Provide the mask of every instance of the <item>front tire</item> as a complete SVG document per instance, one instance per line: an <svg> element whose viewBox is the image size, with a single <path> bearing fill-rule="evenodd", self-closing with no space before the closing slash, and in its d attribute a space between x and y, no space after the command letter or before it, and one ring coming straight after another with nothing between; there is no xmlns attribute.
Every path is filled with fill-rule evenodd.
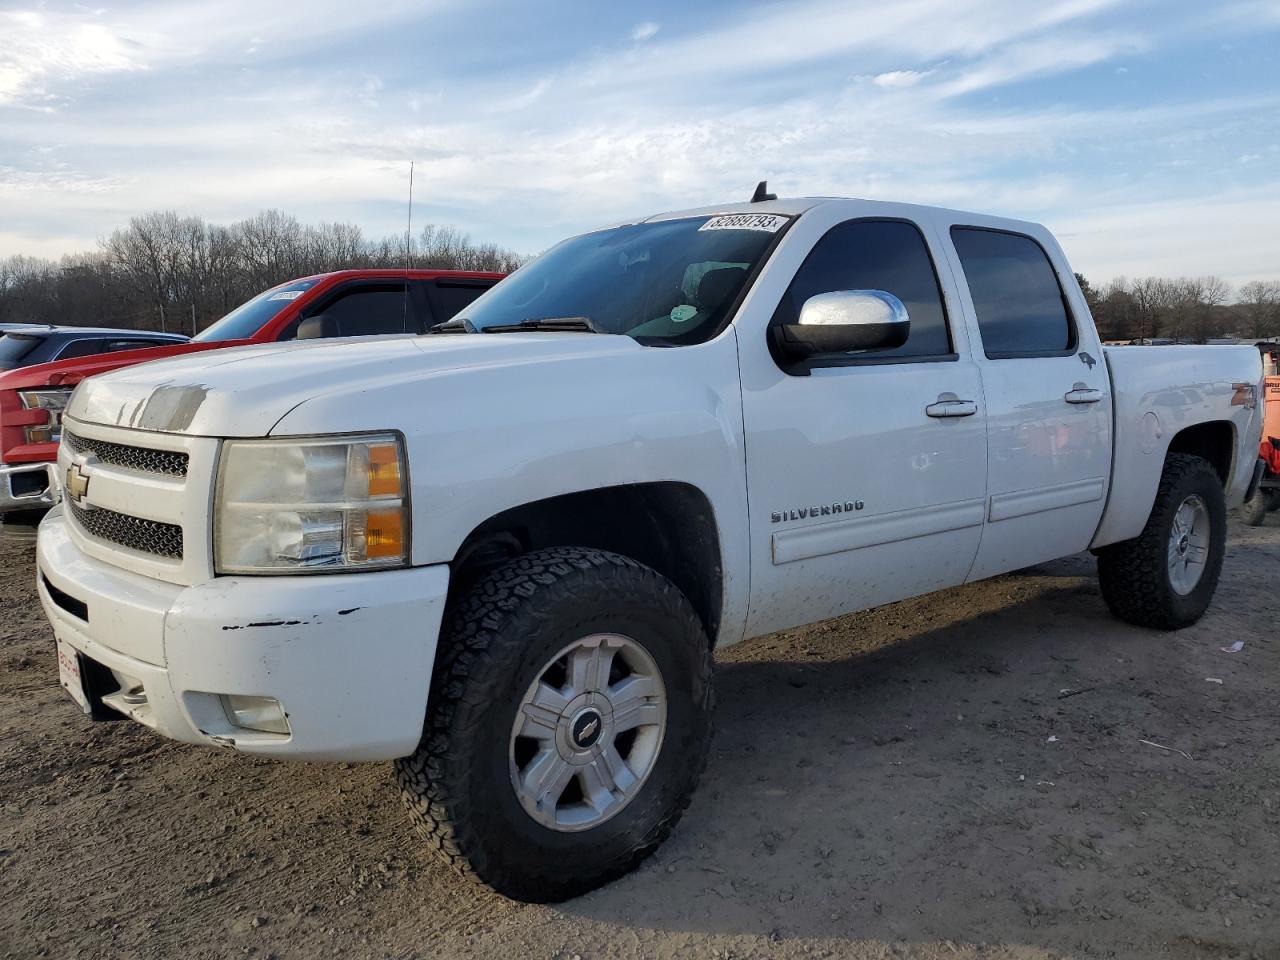
<svg viewBox="0 0 1280 960"><path fill-rule="evenodd" d="M707 756L711 727L711 644L686 596L657 572L620 555L583 548L557 548L526 553L478 582L454 607L438 653L424 735L416 753L395 763L400 792L419 830L460 872L516 900L553 903L587 892L632 870L666 838L687 806Z"/></svg>
<svg viewBox="0 0 1280 960"><path fill-rule="evenodd" d="M1193 625L1203 616L1215 592L1225 552L1226 514L1223 487L1213 467L1201 457L1184 454L1168 455L1151 515L1139 537L1098 550L1099 581L1105 602L1116 617L1132 624L1164 630L1174 630Z"/></svg>

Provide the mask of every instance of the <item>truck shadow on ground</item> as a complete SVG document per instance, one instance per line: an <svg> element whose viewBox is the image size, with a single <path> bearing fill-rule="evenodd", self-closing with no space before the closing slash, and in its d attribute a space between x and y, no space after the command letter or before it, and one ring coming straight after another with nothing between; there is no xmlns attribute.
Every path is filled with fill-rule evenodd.
<svg viewBox="0 0 1280 960"><path fill-rule="evenodd" d="M1280 615L1272 603L1280 554L1273 532L1234 529L1218 598L1202 624L1173 635L1136 630L1109 618L1087 556L744 643L719 656L717 734L703 784L678 830L639 871L591 895L551 908L514 904L460 879L411 834L384 765L284 764L162 741L133 724L86 724L53 678L45 624L33 597L30 544L10 548L0 578L8 603L0 699L0 779L6 815L0 836L0 946L15 931L20 956L358 956L717 957L880 956L895 943L921 957L976 953L1020 960L1055 955L1279 957L1280 744L1274 688ZM1221 651L1237 638L1246 642L1237 655Z"/></svg>
<svg viewBox="0 0 1280 960"><path fill-rule="evenodd" d="M722 656L713 758L694 805L675 835L638 874L564 907L582 918L666 930L784 939L1035 944L1056 951L1108 944L1126 956L1217 943L1230 951L1280 941L1280 926L1269 908L1275 882L1262 860L1239 848L1243 836L1276 837L1248 770L1274 742L1266 724L1240 724L1222 714L1197 660L1213 661L1222 612L1175 636L1136 629L1109 618L1087 556L752 642Z"/></svg>

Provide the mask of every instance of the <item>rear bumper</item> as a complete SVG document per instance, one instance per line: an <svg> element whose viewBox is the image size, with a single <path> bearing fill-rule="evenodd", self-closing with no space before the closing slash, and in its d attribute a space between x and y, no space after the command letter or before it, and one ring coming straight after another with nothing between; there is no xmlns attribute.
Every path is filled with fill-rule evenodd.
<svg viewBox="0 0 1280 960"><path fill-rule="evenodd" d="M54 504L54 493L51 469L53 465L48 463L28 463L12 465L0 465L0 513L17 511L46 509Z"/></svg>
<svg viewBox="0 0 1280 960"><path fill-rule="evenodd" d="M41 524L37 552L39 597L57 638L106 670L88 671L107 680L107 689L97 692L95 707L106 706L172 739L288 759L357 761L390 759L412 753L420 740L448 580L447 566L342 575L266 577L221 577L190 588L136 575L83 554L68 535L60 511L54 511ZM288 734L256 731L233 725L223 708L224 694L278 699L288 719Z"/></svg>

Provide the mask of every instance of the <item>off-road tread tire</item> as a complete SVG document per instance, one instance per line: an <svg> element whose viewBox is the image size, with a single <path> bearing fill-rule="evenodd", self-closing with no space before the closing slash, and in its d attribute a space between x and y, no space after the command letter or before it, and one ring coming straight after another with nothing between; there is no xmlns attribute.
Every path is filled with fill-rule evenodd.
<svg viewBox="0 0 1280 960"><path fill-rule="evenodd" d="M1242 522L1251 527L1260 527L1264 525L1268 511L1270 498L1267 491L1259 489L1255 493L1253 498L1244 502L1239 509L1239 516Z"/></svg>
<svg viewBox="0 0 1280 960"><path fill-rule="evenodd" d="M1143 531L1135 538L1098 550L1098 573L1102 596L1114 617L1134 625L1169 631L1191 626L1201 618L1216 589L1225 552L1226 514L1222 482L1208 460L1195 455L1175 453L1167 457L1153 507ZM1174 591L1168 578L1167 561L1168 538L1174 512L1187 496L1196 492L1205 499L1212 524L1207 565L1195 589L1184 598Z"/></svg>
<svg viewBox="0 0 1280 960"><path fill-rule="evenodd" d="M436 657L423 736L416 753L395 762L396 782L417 831L460 875L515 899L530 902L558 902L586 892L630 872L667 839L688 806L708 759L714 696L712 684L712 646L694 609L681 591L654 570L627 557L598 549L559 546L525 553L475 583L448 611ZM702 696L698 708L707 721L697 749L683 758L691 774L687 786L657 824L627 852L589 871L565 878L562 864L548 865L545 875L530 878L529 864L513 864L496 853L479 832L471 814L476 805L492 801L468 789L478 735L475 728L500 685L505 665L519 662L521 631L509 629L541 592L563 586L569 581L587 597L629 591L663 607L686 634L694 636L697 648L690 656Z"/></svg>

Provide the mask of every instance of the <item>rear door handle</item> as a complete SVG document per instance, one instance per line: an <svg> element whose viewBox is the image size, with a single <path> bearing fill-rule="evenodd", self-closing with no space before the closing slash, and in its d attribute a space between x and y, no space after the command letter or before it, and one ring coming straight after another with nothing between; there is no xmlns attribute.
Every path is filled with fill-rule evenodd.
<svg viewBox="0 0 1280 960"><path fill-rule="evenodd" d="M975 415L977 411L977 405L975 401L959 399L954 393L942 393L936 402L927 406L924 410L928 416L934 418L945 418L966 417Z"/></svg>
<svg viewBox="0 0 1280 960"><path fill-rule="evenodd" d="M1078 381L1069 392L1065 394L1064 399L1070 404L1086 404L1097 403L1103 399L1103 392L1098 389L1092 388Z"/></svg>

